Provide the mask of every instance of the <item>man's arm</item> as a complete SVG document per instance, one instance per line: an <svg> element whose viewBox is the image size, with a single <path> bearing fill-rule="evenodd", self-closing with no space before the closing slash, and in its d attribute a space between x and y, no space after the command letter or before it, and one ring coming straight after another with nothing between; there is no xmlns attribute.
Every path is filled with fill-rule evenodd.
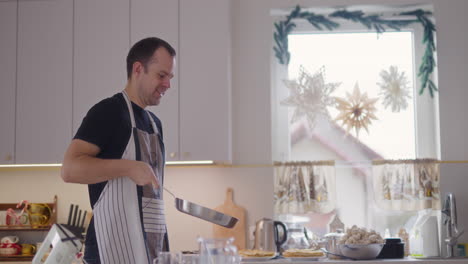
<svg viewBox="0 0 468 264"><path fill-rule="evenodd" d="M147 163L140 161L120 159L105 159L97 158L96 155L100 152L100 148L95 145L79 139L73 139L65 154L61 171L61 176L64 181L72 183L92 184L126 176L131 178L136 184L141 185L153 184L157 188L159 184L152 169Z"/></svg>

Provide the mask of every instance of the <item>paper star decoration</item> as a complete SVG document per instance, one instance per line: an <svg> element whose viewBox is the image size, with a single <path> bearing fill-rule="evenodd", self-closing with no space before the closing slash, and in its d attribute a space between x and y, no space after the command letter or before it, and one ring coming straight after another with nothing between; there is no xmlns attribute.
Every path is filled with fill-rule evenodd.
<svg viewBox="0 0 468 264"><path fill-rule="evenodd" d="M285 80L284 83L290 92L289 97L282 101L281 100L281 105L292 107L295 107L294 112L291 119L291 123L293 123L300 119L301 117L306 116L308 123L312 129L315 125L315 121L317 114L321 113L329 117L330 115L326 106L330 106L334 105L334 99L331 95L340 84L341 83L325 83L324 72L324 67L321 68L312 76L302 65L299 70L299 76L297 80Z"/></svg>
<svg viewBox="0 0 468 264"><path fill-rule="evenodd" d="M380 73L382 81L381 83L377 83L381 88L379 95L384 97L382 103L386 110L390 105L393 112L400 112L401 108L403 110L408 107L408 99L411 99L410 89L408 86L409 82L406 77L404 72L399 73L397 66L390 66L389 71L383 70Z"/></svg>
<svg viewBox="0 0 468 264"><path fill-rule="evenodd" d="M339 113L335 119L335 121L341 121L342 125L345 126L348 132L352 129L354 129L358 137L359 133L359 130L363 128L369 133L368 128L372 121L378 119L375 115L376 109L375 105L379 98L368 98L367 92L361 94L358 84L356 82L354 89L353 94L346 93L346 99L342 98L335 98L337 105L337 109Z"/></svg>

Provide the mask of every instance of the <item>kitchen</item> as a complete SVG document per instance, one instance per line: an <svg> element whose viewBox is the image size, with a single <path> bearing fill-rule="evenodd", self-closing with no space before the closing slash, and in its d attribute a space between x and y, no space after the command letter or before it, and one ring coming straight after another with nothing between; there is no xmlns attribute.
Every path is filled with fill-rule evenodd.
<svg viewBox="0 0 468 264"><path fill-rule="evenodd" d="M204 1L205 6L215 5L220 13L197 9L195 3L183 11L185 15L206 17L200 24L187 25L186 31L203 36L201 43L210 44L210 29L223 36L216 52L230 54L220 58L202 56L207 66L202 68L194 64L184 65L184 61L197 61L198 57L186 46L182 46L178 56L180 60L180 74L190 77L200 84L175 82L162 107L165 138L169 145L183 145L185 136L170 131L208 133L216 143L204 146L217 145L218 155L208 159L231 161L234 166L166 167L166 186L179 196L213 208L223 202L227 187L233 188L236 202L247 210L247 226L252 226L260 217L273 217L273 170L272 165L271 128L270 77L272 26L271 9L291 8L297 4L304 6L332 6L375 4L390 5L390 1L297 1L291 2L262 0L240 1ZM178 18L170 15L176 11L170 3L160 3L156 8L144 8L132 1L131 17L135 19L130 26L129 1L112 1L113 9L109 10L104 3L94 9L95 13L89 17L77 16L74 26L69 18L74 16L69 1L65 8L68 13L50 22L54 34L48 37L66 42L65 50L55 50L70 59L74 49L87 55L74 57L75 62L64 66L55 60L54 69L63 74L57 76L51 73L47 76L59 83L59 87L44 96L37 91L19 90L16 99L25 107L16 109L7 96L2 96L2 120L6 120L14 126L2 126L2 134L12 138L11 133L18 133L16 149L22 151L24 160L33 160L37 163L43 162L41 152L51 147L33 141L34 137L29 132L42 125L33 112L37 107L46 113L53 113L54 120L44 137L57 137L60 141L69 142L72 132L62 133L55 132L75 130L87 108L97 100L120 90L124 86L123 60L130 42L141 37L147 29L151 31L175 42L180 38L181 46L186 35L178 35ZM468 82L463 65L468 61L468 55L464 50L468 41L464 28L467 23L464 13L468 6L465 0L427 1L391 1L391 4L429 3L434 5L434 12L437 23L437 42L441 153L442 160L468 160L464 135L468 125L455 119L468 110L463 100L468 96L464 84ZM58 208L58 222L65 223L70 202L90 210L86 186L63 183L59 177L59 168L37 168L1 169L0 201L7 203L25 200L49 202L55 194L59 197ZM211 237L212 228L210 224L181 214L175 210L169 197L166 201L169 233L173 251L196 249L196 236ZM458 221L461 227L468 225L468 213L462 210L468 203L468 198L464 190L467 182L465 163L441 164L441 193L451 192L456 195L459 210ZM17 79L18 87L46 87L51 84L41 78L42 73L35 71L40 65L33 62L34 69L25 64L19 68L34 76L25 80ZM2 1L2 30L16 20L17 1ZM3 46L29 48L32 44L16 43L16 28L8 38L2 38L1 57L11 58L11 50ZM1 81L15 85L16 69L2 63ZM206 127L194 127L189 111L202 111L193 115L207 115ZM74 86L84 90L74 92L73 99L85 103L72 105L77 112L70 110L70 102L62 98L71 98L70 84L72 77ZM77 28L75 38L84 42L73 49L73 31L59 32L64 28ZM88 65L86 60L95 57L108 61L108 65ZM195 99L206 101L212 95L209 106L221 111L202 109ZM138 12L152 17L155 26L147 26ZM188 117L181 115L180 123L168 121L175 117L180 108ZM213 94L213 87L202 87L207 83L226 88ZM35 121L31 123L19 122L15 125L15 116ZM87 5L75 3L75 11L86 11ZM45 31L41 31L24 40L39 39ZM178 89L186 93L178 105ZM43 110L45 102L56 107L52 110ZM36 0L31 4L40 5L52 2ZM92 37L93 46L83 40L88 36ZM67 25L53 23L66 18ZM186 142L188 149L198 145L192 142ZM191 9L209 14L191 14ZM459 241L468 241L467 235L463 234ZM112 13L99 19L103 11ZM98 27L89 34L84 29ZM216 27L211 23L218 20L222 21ZM47 58L39 58L41 63L48 62ZM113 39L112 44L106 44L106 39ZM34 19L35 13L26 13ZM20 6L27 3L19 0ZM73 75L72 64L77 74ZM54 163L62 162L57 157ZM67 120L62 123L55 120ZM153 12L160 12L158 17Z"/></svg>

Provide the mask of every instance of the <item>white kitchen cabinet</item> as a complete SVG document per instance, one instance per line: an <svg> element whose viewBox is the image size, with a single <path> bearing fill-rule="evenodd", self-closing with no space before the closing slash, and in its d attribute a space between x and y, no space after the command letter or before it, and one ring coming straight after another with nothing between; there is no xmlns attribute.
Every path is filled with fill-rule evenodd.
<svg viewBox="0 0 468 264"><path fill-rule="evenodd" d="M17 25L16 21L17 5L16 1L10 2L0 2L0 74L0 136L0 164L9 164L14 163L15 121L15 101L16 79L16 33Z"/></svg>
<svg viewBox="0 0 468 264"><path fill-rule="evenodd" d="M180 34L179 43L179 79L180 143L180 160L210 160L231 162L231 56L231 27L230 0L180 0L179 21Z"/></svg>
<svg viewBox="0 0 468 264"><path fill-rule="evenodd" d="M160 118L163 124L167 161L210 160L231 162L230 71L230 17L229 0L211 0L193 1L189 0L167 1L132 0L131 30L132 44L145 37L152 36L161 37L170 43L177 51L177 60L174 79L171 83L172 88L168 90L160 105L148 108Z"/></svg>
<svg viewBox="0 0 468 264"><path fill-rule="evenodd" d="M61 163L65 150L87 112L95 103L124 89L126 82L126 56L131 45L144 37L153 36L161 37L171 43L177 51L176 76L171 83L171 87L159 106L149 107L163 122L166 149L168 160L200 160L231 161L230 58L230 17L229 0L178 1L128 0L75 1L71 0L45 1L2 2L2 33L12 38L2 38L2 46L18 49L7 53L3 48L0 54L2 60L16 62L18 66L2 71L1 85L12 88L2 89L2 112L11 112L2 116L2 134L6 135L0 142L3 151L15 150L16 163ZM16 22L16 6L18 6L18 25L12 29L10 24Z"/></svg>
<svg viewBox="0 0 468 264"><path fill-rule="evenodd" d="M71 122L72 70L73 40L72 36L73 14L73 0L58 0L56 1L18 1L18 8L17 78L16 133L16 163L22 164L27 163L54 163L62 161L63 155L71 137L72 126Z"/></svg>
<svg viewBox="0 0 468 264"><path fill-rule="evenodd" d="M131 0L131 45L144 38L149 37L158 37L163 39L169 43L179 52L179 34L178 27L179 23L178 14L178 10L179 6L178 1L152 0ZM166 93L158 106L152 106L147 109L151 111L159 117L163 125L164 142L167 155L167 160L178 160L179 146L179 87L178 82L179 78L178 69L180 63L177 61L175 67L175 76L171 82L171 87ZM177 53L176 61L181 57Z"/></svg>
<svg viewBox="0 0 468 264"><path fill-rule="evenodd" d="M74 26L73 71L74 73L73 84L73 136L74 136L82 121L88 111L94 104L123 90L125 87L127 79L126 70L126 56L130 45L129 26L129 0L82 0L75 1L74 10L75 21Z"/></svg>

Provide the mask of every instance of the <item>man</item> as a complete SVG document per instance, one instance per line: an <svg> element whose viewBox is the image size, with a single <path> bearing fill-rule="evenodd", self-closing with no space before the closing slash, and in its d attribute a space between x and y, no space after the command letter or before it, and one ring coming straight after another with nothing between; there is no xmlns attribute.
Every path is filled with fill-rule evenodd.
<svg viewBox="0 0 468 264"><path fill-rule="evenodd" d="M163 95L170 87L170 80L172 79L176 52L166 41L154 37L144 39L136 43L130 50L127 57L127 83L123 92L103 100L92 107L87 114L65 154L61 174L65 182L88 184L90 201L93 209L93 217L87 232L85 247L85 260L89 263L152 263L158 252L168 250L168 245L162 196L163 170L165 161L161 122L154 114L144 110L147 106L158 105Z"/></svg>

